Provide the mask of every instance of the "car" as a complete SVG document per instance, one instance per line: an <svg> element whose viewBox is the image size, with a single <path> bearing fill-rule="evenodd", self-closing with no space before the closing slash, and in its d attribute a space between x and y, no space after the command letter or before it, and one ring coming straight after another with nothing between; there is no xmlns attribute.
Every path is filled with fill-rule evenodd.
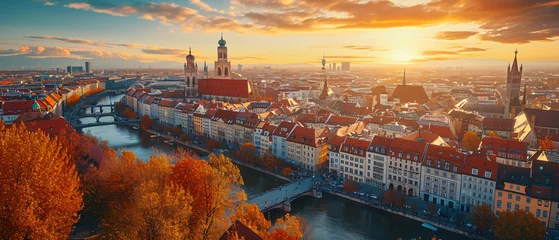
<svg viewBox="0 0 559 240"><path fill-rule="evenodd" d="M410 210L411 212L412 208L412 207L408 205L406 205L403 207L407 210Z"/></svg>
<svg viewBox="0 0 559 240"><path fill-rule="evenodd" d="M358 194L361 196L365 196L365 193L359 192Z"/></svg>
<svg viewBox="0 0 559 240"><path fill-rule="evenodd" d="M377 195L371 194L368 196L373 199L377 199L379 197L375 196Z"/></svg>

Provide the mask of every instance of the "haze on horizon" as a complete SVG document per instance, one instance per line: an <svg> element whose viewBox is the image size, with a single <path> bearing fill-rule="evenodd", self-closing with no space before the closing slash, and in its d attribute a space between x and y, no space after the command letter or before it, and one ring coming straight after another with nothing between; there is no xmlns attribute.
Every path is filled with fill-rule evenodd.
<svg viewBox="0 0 559 240"><path fill-rule="evenodd" d="M487 67L491 65L502 66L512 61L515 49L519 49L519 60L534 67L557 67L559 63L559 48L559 2L551 0L517 0L505 1L469 0L394 0L388 1L308 0L183 0L172 2L157 0L125 0L117 1L95 0L8 0L1 3L0 14L0 68L37 67L62 67L90 61L99 68L158 67L181 68L190 46L199 65L206 61L211 66L216 58L215 49L222 32L229 48L229 55L233 65L273 64L293 66L306 66L319 63L324 55L329 62L349 61L353 66L384 65L435 66L446 65Z"/></svg>

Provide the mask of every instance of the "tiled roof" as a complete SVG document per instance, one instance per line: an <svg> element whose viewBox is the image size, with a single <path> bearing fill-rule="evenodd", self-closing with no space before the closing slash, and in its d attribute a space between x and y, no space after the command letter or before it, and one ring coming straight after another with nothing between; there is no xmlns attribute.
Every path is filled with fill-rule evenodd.
<svg viewBox="0 0 559 240"><path fill-rule="evenodd" d="M230 240L230 236L235 236L237 237L233 239L256 240L262 240L264 239L241 222L237 219L218 240Z"/></svg>
<svg viewBox="0 0 559 240"><path fill-rule="evenodd" d="M232 111L228 110L220 110L222 109L218 110L217 111L212 119L213 120L215 121L220 119L224 122L228 124L234 124L236 121L236 117L239 112Z"/></svg>
<svg viewBox="0 0 559 240"><path fill-rule="evenodd" d="M341 145L344 143L346 138L344 134L344 136L332 135L329 140L329 151L337 152L341 149Z"/></svg>
<svg viewBox="0 0 559 240"><path fill-rule="evenodd" d="M347 126L356 123L358 119L349 117L337 116L333 115L327 120L326 124L330 125L339 126Z"/></svg>
<svg viewBox="0 0 559 240"><path fill-rule="evenodd" d="M159 103L159 107L175 108L179 102L177 101L167 100L163 100Z"/></svg>
<svg viewBox="0 0 559 240"><path fill-rule="evenodd" d="M429 131L440 136L444 138L449 138L447 139L454 140L455 138L455 136L450 128L451 127L445 126L434 125L430 124L432 125L422 125L422 129L425 130Z"/></svg>
<svg viewBox="0 0 559 240"><path fill-rule="evenodd" d="M366 153L371 143L371 141L370 140L358 139L351 137L347 137L341 149L341 152L349 153L350 154L359 156L364 157L366 156Z"/></svg>
<svg viewBox="0 0 559 240"><path fill-rule="evenodd" d="M198 83L198 89L199 93L203 95L222 96L232 97L239 98L248 98L251 93L251 90L247 80L240 80L218 79L200 79Z"/></svg>
<svg viewBox="0 0 559 240"><path fill-rule="evenodd" d="M15 101L6 101L4 102L3 111L5 115L18 114L19 114L32 111L32 106L35 101L36 100L17 100ZM37 100L38 103L41 107L41 109L46 109L46 105L41 101Z"/></svg>
<svg viewBox="0 0 559 240"><path fill-rule="evenodd" d="M527 155L528 143L513 140L501 139L501 138L483 137L480 150L484 153L495 154L499 157L513 159L523 161L527 161Z"/></svg>
<svg viewBox="0 0 559 240"><path fill-rule="evenodd" d="M466 155L453 149L453 148L434 145L428 145L425 155L426 160L423 161L423 166L428 166L433 168L437 168L442 170L454 172L458 173L462 173L465 159Z"/></svg>
<svg viewBox="0 0 559 240"><path fill-rule="evenodd" d="M497 172L498 164L496 161L495 155L488 155L478 152L466 156L466 162L464 165L464 174L470 175L474 175L480 178L484 178L489 179L495 181L497 177ZM486 170L491 172L490 178L485 178L485 174ZM477 175L473 173L472 169L477 169Z"/></svg>
<svg viewBox="0 0 559 240"><path fill-rule="evenodd" d="M275 130L273 134L274 136L278 136L286 138L295 126L298 126L298 124L293 122L283 121L282 121Z"/></svg>
<svg viewBox="0 0 559 240"><path fill-rule="evenodd" d="M441 146L448 146L448 144L438 135L425 130L420 130L422 131L417 131L404 136L400 138L403 139L414 141L420 141Z"/></svg>
<svg viewBox="0 0 559 240"><path fill-rule="evenodd" d="M310 146L317 147L323 144L326 144L326 138L330 133L328 129L315 129L303 127L296 127L287 138L287 141L292 142L298 143Z"/></svg>
<svg viewBox="0 0 559 240"><path fill-rule="evenodd" d="M21 115L13 122L16 123L23 122L29 129L34 131L41 130L47 134L52 135L58 135L62 133L70 134L76 131L67 123L65 119L53 113L42 114L35 112L29 112Z"/></svg>
<svg viewBox="0 0 559 240"><path fill-rule="evenodd" d="M559 111L551 110L544 110L527 108L524 112L526 113L528 120L528 121L532 121L532 118L535 117L535 127L557 128L559 128Z"/></svg>
<svg viewBox="0 0 559 240"><path fill-rule="evenodd" d="M483 121L484 130L503 131L509 132L513 132L514 131L515 119L499 118L484 118Z"/></svg>
<svg viewBox="0 0 559 240"><path fill-rule="evenodd" d="M391 146L389 150L389 155L396 157L398 157L401 152L403 158L408 159L408 160L417 162L421 162L422 158L422 154L424 153L426 144L425 142L420 142L399 138L393 139L393 141ZM413 157L417 156L417 160Z"/></svg>
<svg viewBox="0 0 559 240"><path fill-rule="evenodd" d="M380 153L386 155L388 154L388 150L392 144L393 140L393 139L377 135L378 136L375 136L371 142L371 144L368 151L373 152Z"/></svg>
<svg viewBox="0 0 559 240"><path fill-rule="evenodd" d="M429 102L429 99L423 87L424 86L402 85L398 85L394 91L392 95L393 98L397 98L399 99L401 103L414 102L421 104L428 102Z"/></svg>
<svg viewBox="0 0 559 240"><path fill-rule="evenodd" d="M302 114L297 117L297 121L305 123L325 123L328 119L329 115L327 114Z"/></svg>

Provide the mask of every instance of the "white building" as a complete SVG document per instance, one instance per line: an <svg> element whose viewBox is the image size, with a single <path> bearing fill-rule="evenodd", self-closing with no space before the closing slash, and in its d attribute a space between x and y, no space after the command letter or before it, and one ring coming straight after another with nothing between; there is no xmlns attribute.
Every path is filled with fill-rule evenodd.
<svg viewBox="0 0 559 240"><path fill-rule="evenodd" d="M402 139L394 139L389 150L388 167L388 177L387 184L389 189L395 189L404 193L410 196L419 196L420 170L421 164L427 145L425 142Z"/></svg>
<svg viewBox="0 0 559 240"><path fill-rule="evenodd" d="M371 184L383 190L387 188L386 184L387 180L388 166L388 157L389 149L392 143L393 139L380 136L375 136L372 141L368 149L367 154L367 168L366 183Z"/></svg>
<svg viewBox="0 0 559 240"><path fill-rule="evenodd" d="M462 211L470 212L472 206L479 205L488 204L493 211L494 203L494 198L496 183L498 163L496 162L495 155L487 155L479 153L476 153L466 156L466 162L463 173L462 178L461 199L460 199Z"/></svg>

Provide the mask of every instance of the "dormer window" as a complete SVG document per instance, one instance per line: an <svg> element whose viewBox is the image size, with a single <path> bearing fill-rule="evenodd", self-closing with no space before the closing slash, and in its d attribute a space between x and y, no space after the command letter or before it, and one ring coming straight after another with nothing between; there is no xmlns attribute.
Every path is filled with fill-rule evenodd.
<svg viewBox="0 0 559 240"><path fill-rule="evenodd" d="M449 170L450 166L450 163L446 162L445 165L445 169L448 170Z"/></svg>
<svg viewBox="0 0 559 240"><path fill-rule="evenodd" d="M478 173L478 169L476 168L472 168L472 175L477 175Z"/></svg>
<svg viewBox="0 0 559 240"><path fill-rule="evenodd" d="M453 172L457 172L458 167L456 166L453 167Z"/></svg>
<svg viewBox="0 0 559 240"><path fill-rule="evenodd" d="M491 178L491 172L492 174L491 170L486 170L485 172L485 176L484 174L485 178Z"/></svg>

